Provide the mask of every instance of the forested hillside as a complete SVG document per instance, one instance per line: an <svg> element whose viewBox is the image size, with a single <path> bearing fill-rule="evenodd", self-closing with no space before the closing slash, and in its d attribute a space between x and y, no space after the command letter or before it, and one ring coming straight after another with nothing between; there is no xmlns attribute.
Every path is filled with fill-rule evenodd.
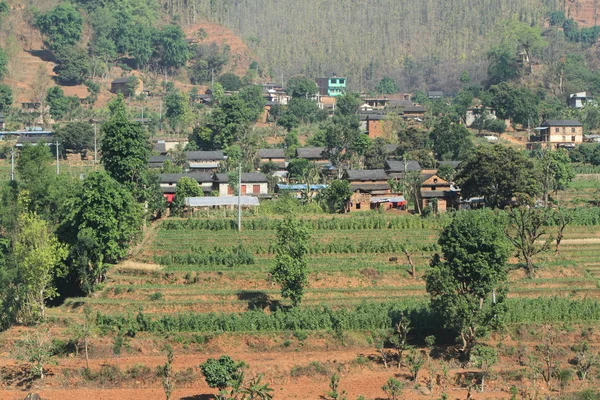
<svg viewBox="0 0 600 400"><path fill-rule="evenodd" d="M511 17L532 24L542 24L550 11L566 9L565 14L572 16L589 15L593 1L529 0L466 0L438 1L380 0L376 1L356 0L322 1L316 0L257 0L216 2L211 0L178 1L161 0L164 9L190 23L199 18L207 18L223 23L241 35L269 67L274 78L280 79L282 74L285 79L298 72L313 76L334 72L348 76L354 89L371 88L384 74L391 76L401 83L402 89L409 90L426 86L450 90L456 86L461 72L467 70L476 83L486 78L488 33L500 22Z"/></svg>

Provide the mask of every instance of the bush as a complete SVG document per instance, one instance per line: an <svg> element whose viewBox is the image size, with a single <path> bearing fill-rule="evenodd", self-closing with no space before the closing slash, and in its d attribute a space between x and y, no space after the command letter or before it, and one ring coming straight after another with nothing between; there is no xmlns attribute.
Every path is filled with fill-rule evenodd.
<svg viewBox="0 0 600 400"><path fill-rule="evenodd" d="M163 296L161 292L157 292L150 295L149 298L152 301L158 301L163 299Z"/></svg>
<svg viewBox="0 0 600 400"><path fill-rule="evenodd" d="M241 88L242 84L242 80L236 75L232 73L225 73L218 78L218 82L222 85L224 90L229 91L237 91Z"/></svg>

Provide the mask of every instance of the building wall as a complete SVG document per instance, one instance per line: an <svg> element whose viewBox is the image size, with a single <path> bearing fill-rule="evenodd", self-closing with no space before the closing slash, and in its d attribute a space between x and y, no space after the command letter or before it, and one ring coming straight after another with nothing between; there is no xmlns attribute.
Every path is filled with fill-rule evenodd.
<svg viewBox="0 0 600 400"><path fill-rule="evenodd" d="M241 195L251 195L268 194L268 183L242 183ZM219 183L219 196L234 196L233 189L226 183Z"/></svg>
<svg viewBox="0 0 600 400"><path fill-rule="evenodd" d="M208 160L206 161L190 161L188 162L190 170L191 169L198 169L209 170L213 171L217 169L220 161L216 160Z"/></svg>
<svg viewBox="0 0 600 400"><path fill-rule="evenodd" d="M572 143L579 144L583 142L583 127L549 127L549 141L552 143Z"/></svg>
<svg viewBox="0 0 600 400"><path fill-rule="evenodd" d="M364 193L354 193L351 197L348 206L348 212L359 211L363 211L370 210L371 200L371 195Z"/></svg>

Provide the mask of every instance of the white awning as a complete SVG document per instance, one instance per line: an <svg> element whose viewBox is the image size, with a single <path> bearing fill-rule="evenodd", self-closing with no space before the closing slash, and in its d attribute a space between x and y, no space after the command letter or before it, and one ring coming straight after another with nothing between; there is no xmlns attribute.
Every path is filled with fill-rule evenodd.
<svg viewBox="0 0 600 400"><path fill-rule="evenodd" d="M185 197L185 205L191 207L201 207L224 206L238 206L238 196L219 196L217 197ZM258 198L250 196L241 196L240 201L240 206L259 206L260 204Z"/></svg>

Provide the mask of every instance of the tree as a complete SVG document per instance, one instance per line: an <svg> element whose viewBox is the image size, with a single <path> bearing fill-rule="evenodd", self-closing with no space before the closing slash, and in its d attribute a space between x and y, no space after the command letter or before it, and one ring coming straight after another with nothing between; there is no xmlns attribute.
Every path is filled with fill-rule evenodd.
<svg viewBox="0 0 600 400"><path fill-rule="evenodd" d="M16 341L15 345L16 353L16 358L20 360L25 360L31 364L31 372L34 378L39 378L43 380L45 377L45 366L53 362L52 345L51 337L48 329L38 330L25 335L23 339Z"/></svg>
<svg viewBox="0 0 600 400"><path fill-rule="evenodd" d="M57 129L55 134L64 150L71 150L78 153L85 151L85 150L93 148L94 140L94 130L91 124L84 122L71 122Z"/></svg>
<svg viewBox="0 0 600 400"><path fill-rule="evenodd" d="M91 72L91 68L88 56L85 50L71 46L65 46L56 51L55 56L57 65L53 69L57 76L56 78L58 83L62 85L76 85L81 84L87 80Z"/></svg>
<svg viewBox="0 0 600 400"><path fill-rule="evenodd" d="M232 73L226 73L219 76L218 81L223 87L226 91L238 91L241 87L243 83L241 79L236 75Z"/></svg>
<svg viewBox="0 0 600 400"><path fill-rule="evenodd" d="M8 72L8 56L5 51L1 48L0 49L0 80L4 79Z"/></svg>
<svg viewBox="0 0 600 400"><path fill-rule="evenodd" d="M503 22L500 26L499 37L503 46L514 49L514 53L522 52L525 57L525 61L529 64L530 72L533 76L534 71L533 66L533 55L545 48L548 44L542 37L542 29L538 26L532 26L526 22L522 22L516 19L511 19Z"/></svg>
<svg viewBox="0 0 600 400"><path fill-rule="evenodd" d="M216 107L211 115L210 120L207 126L211 131L211 145L217 148L225 148L237 140L248 130L250 125L255 122L260 114L257 105L265 99L252 99L252 95L256 93L243 93L241 92L225 98L218 107ZM197 144L201 147L201 142Z"/></svg>
<svg viewBox="0 0 600 400"><path fill-rule="evenodd" d="M310 238L310 232L307 226L289 214L279 226L277 232L278 241L275 260L275 265L271 272L271 276L274 281L280 284L282 288L281 292L283 297L291 300L294 307L299 305L302 299L305 287L308 283L308 267L306 257L308 253L308 245Z"/></svg>
<svg viewBox="0 0 600 400"><path fill-rule="evenodd" d="M64 96L64 90L59 86L54 86L47 90L46 100L49 107L50 114L54 120L68 120L71 115L77 110L80 109L80 102L78 98L74 96Z"/></svg>
<svg viewBox="0 0 600 400"><path fill-rule="evenodd" d="M104 281L109 264L114 264L126 256L130 245L134 242L141 229L143 214L141 208L134 200L131 193L103 171L92 173L85 179L79 192L72 200L68 207L70 211L59 228L59 235L62 241L72 246L69 256L70 273L74 278L76 284L86 293L92 293L96 286Z"/></svg>
<svg viewBox="0 0 600 400"><path fill-rule="evenodd" d="M449 182L453 182L456 172L455 168L452 165L448 164L443 164L438 167L437 175L441 178Z"/></svg>
<svg viewBox="0 0 600 400"><path fill-rule="evenodd" d="M346 180L334 180L328 187L319 193L319 200L326 209L331 213L341 213L346 211L348 202L352 194L350 187L350 183Z"/></svg>
<svg viewBox="0 0 600 400"><path fill-rule="evenodd" d="M67 254L67 249L65 245L60 243L52 231L48 223L40 218L34 212L24 212L19 218L16 238L13 243L13 256L19 272L21 283L25 289L23 306L21 310L22 322L30 323L45 319L45 301L58 295L53 283L55 277L61 275L61 265Z"/></svg>
<svg viewBox="0 0 600 400"><path fill-rule="evenodd" d="M546 251L550 248L553 238L541 239L546 233L544 227L549 221L551 217L548 210L523 206L521 207L509 209L508 213L509 223L506 230L506 235L517 251L518 255L524 260L526 264L525 268L527 275L532 279L535 275L534 257L538 254Z"/></svg>
<svg viewBox="0 0 600 400"><path fill-rule="evenodd" d="M498 358L497 351L490 347L481 345L477 345L473 350L473 360L477 368L480 368L481 392L485 391L484 390L485 384L485 379L491 375L491 368L498 362Z"/></svg>
<svg viewBox="0 0 600 400"><path fill-rule="evenodd" d="M217 359L209 358L206 362L200 365L201 370L209 387L222 390L232 385L232 383L237 379L241 372L242 363L237 363L228 356L224 355Z"/></svg>
<svg viewBox="0 0 600 400"><path fill-rule="evenodd" d="M174 210L180 210L184 206L184 202L186 197L202 197L203 193L202 189L196 180L192 178L184 176L180 178L177 182L176 187L175 198L171 205Z"/></svg>
<svg viewBox="0 0 600 400"><path fill-rule="evenodd" d="M175 379L173 372L173 367L174 355L172 350L169 346L167 349L167 363L161 367L162 385L166 396L166 400L170 400L174 389Z"/></svg>
<svg viewBox="0 0 600 400"><path fill-rule="evenodd" d="M370 169L382 169L388 157L389 153L386 148L387 144L384 139L378 137L373 140L370 144L364 155L365 161L364 160L365 168Z"/></svg>
<svg viewBox="0 0 600 400"><path fill-rule="evenodd" d="M92 313L92 308L87 304L84 308L84 317L82 323L78 322L73 324L72 328L75 338L77 342L77 347L83 345L85 358L86 362L86 369L90 370L89 369L89 342L92 337L97 334L98 329L95 323L95 319Z"/></svg>
<svg viewBox="0 0 600 400"><path fill-rule="evenodd" d="M101 148L103 156L102 162L107 173L118 182L131 185L135 185L141 182L147 166L150 153L150 143L142 125L138 123L128 122L126 114L126 110L123 96L119 95L109 106L112 114L110 119L102 125L102 130L103 138Z"/></svg>
<svg viewBox="0 0 600 400"><path fill-rule="evenodd" d="M291 179L299 180L303 178L308 170L311 164L309 160L303 158L291 159L286 168L289 173Z"/></svg>
<svg viewBox="0 0 600 400"><path fill-rule="evenodd" d="M192 64L190 70L190 78L193 84L201 84L206 82L210 82L213 76L218 76L226 65L229 59L229 53L230 49L228 45L224 45L220 48L216 43L212 43L209 45L202 45L196 46L195 52L192 56Z"/></svg>
<svg viewBox="0 0 600 400"><path fill-rule="evenodd" d="M474 148L471 138L471 134L463 125L455 124L447 117L445 117L435 125L430 134L430 138L433 145L433 150L438 160L462 160L467 158Z"/></svg>
<svg viewBox="0 0 600 400"><path fill-rule="evenodd" d="M548 207L548 198L550 193L556 194L558 190L563 190L567 188L569 184L575 177L575 171L571 165L568 152L564 149L560 149L555 151L548 150L542 151L537 153L536 166L540 179L540 184L545 206Z"/></svg>
<svg viewBox="0 0 600 400"><path fill-rule="evenodd" d="M181 126L185 127L189 124L192 117L190 106L190 101L188 95L184 92L176 90L168 94L165 98L165 117L169 119L169 123L173 129Z"/></svg>
<svg viewBox="0 0 600 400"><path fill-rule="evenodd" d="M44 43L54 51L66 46L73 46L79 42L83 31L83 18L74 6L68 3L61 3L53 9L44 14L39 14L35 20L35 24L45 38Z"/></svg>
<svg viewBox="0 0 600 400"><path fill-rule="evenodd" d="M185 35L181 27L174 25L166 25L155 37L153 58L157 59L159 65L170 70L177 70L186 64L190 57L189 47L185 40Z"/></svg>
<svg viewBox="0 0 600 400"><path fill-rule="evenodd" d="M25 204L30 210L41 211L44 205L53 178L53 174L51 165L52 159L52 155L46 145L38 145L32 146L26 145L21 150L16 165L17 176L20 183L21 188L26 190L31 199Z"/></svg>
<svg viewBox="0 0 600 400"><path fill-rule="evenodd" d="M442 232L438 241L443 255L443 261L437 253L431 262L431 269L426 275L426 289L431 297L431 308L439 317L444 327L456 332L462 344L460 350L465 360L469 360L478 334L492 326L496 318L502 311L507 274L505 264L511 251L503 230L503 221L494 213L488 210L457 213L451 222ZM494 299L490 298L493 291L497 292Z"/></svg>
<svg viewBox="0 0 600 400"><path fill-rule="evenodd" d="M397 155L401 157L410 152L420 150L425 150L430 151L431 145L430 137L427 131L411 126L411 127L399 129L397 133L398 139L398 146L396 152Z"/></svg>
<svg viewBox="0 0 600 400"><path fill-rule="evenodd" d="M537 96L527 88L520 88L505 82L491 87L489 91L491 97L490 106L495 109L498 118L505 120L510 118L513 123L529 127L538 123L538 112L539 100Z"/></svg>
<svg viewBox="0 0 600 400"><path fill-rule="evenodd" d="M390 400L398 400L400 397L404 388L404 384L398 380L392 377L390 377L386 383L382 388L382 389L388 396Z"/></svg>
<svg viewBox="0 0 600 400"><path fill-rule="evenodd" d="M316 83L312 80L304 76L300 75L298 76L294 76L289 79L287 83L286 89L286 93L287 93L294 98L310 98L315 95L318 91L318 87Z"/></svg>
<svg viewBox="0 0 600 400"><path fill-rule="evenodd" d="M459 165L456 181L460 187L464 198L483 197L487 206L495 208L505 206L511 203L514 196L520 201L534 198L539 192L539 187L533 161L511 148L500 145L480 147L466 160Z"/></svg>
<svg viewBox="0 0 600 400"><path fill-rule="evenodd" d="M397 83L391 78L386 76L381 79L375 88L375 91L379 94L393 94L397 93L400 89Z"/></svg>
<svg viewBox="0 0 600 400"><path fill-rule="evenodd" d="M241 392L245 395L249 396L249 400L257 399L258 400L270 400L274 397L271 393L275 390L269 387L268 383L262 384L261 382L264 375L260 374L252 379L247 383L247 387L242 388Z"/></svg>
<svg viewBox="0 0 600 400"><path fill-rule="evenodd" d="M8 112L13 102L13 94L12 90L9 86L4 84L0 84L0 112L4 113Z"/></svg>

